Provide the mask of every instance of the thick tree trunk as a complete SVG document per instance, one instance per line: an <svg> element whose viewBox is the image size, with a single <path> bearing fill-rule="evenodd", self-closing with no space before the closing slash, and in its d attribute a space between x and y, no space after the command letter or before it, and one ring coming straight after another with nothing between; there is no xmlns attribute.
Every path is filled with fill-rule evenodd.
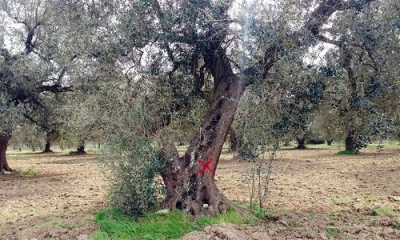
<svg viewBox="0 0 400 240"><path fill-rule="evenodd" d="M53 152L51 149L51 142L50 141L46 141L45 148L43 152L44 153L49 153Z"/></svg>
<svg viewBox="0 0 400 240"><path fill-rule="evenodd" d="M349 130L351 131L348 131L345 141L345 148L346 146L345 150L350 151L355 151L356 149L355 150L354 137L354 130Z"/></svg>
<svg viewBox="0 0 400 240"><path fill-rule="evenodd" d="M296 138L297 142L297 146L296 149L306 149L305 140L305 138L303 137L298 137Z"/></svg>
<svg viewBox="0 0 400 240"><path fill-rule="evenodd" d="M59 135L58 131L52 130L50 131L48 131L46 135L46 141L45 148L43 152L45 153L49 153L54 152L51 149L51 143L56 140L59 136Z"/></svg>
<svg viewBox="0 0 400 240"><path fill-rule="evenodd" d="M195 215L203 215L212 216L223 212L231 206L230 202L218 189L214 181L215 174L222 148L231 125L237 108L239 100L243 93L244 87L238 77L234 76L230 76L222 82L218 84L212 103L200 128L193 138L184 156L179 157L177 150L173 144L164 146L160 157L167 163L161 174L163 178L167 191L167 196L165 200L166 205L171 209L181 209L185 212Z"/></svg>
<svg viewBox="0 0 400 240"><path fill-rule="evenodd" d="M327 145L330 146L331 146L334 140L332 139L328 139L327 141Z"/></svg>
<svg viewBox="0 0 400 240"><path fill-rule="evenodd" d="M82 155L86 154L85 150L85 146L84 145L80 145L77 149L77 152L76 153L80 155Z"/></svg>
<svg viewBox="0 0 400 240"><path fill-rule="evenodd" d="M9 166L6 157L6 152L9 140L11 137L11 131L6 131L5 133L0 135L0 172L3 173L4 173L4 171L12 172L13 171Z"/></svg>

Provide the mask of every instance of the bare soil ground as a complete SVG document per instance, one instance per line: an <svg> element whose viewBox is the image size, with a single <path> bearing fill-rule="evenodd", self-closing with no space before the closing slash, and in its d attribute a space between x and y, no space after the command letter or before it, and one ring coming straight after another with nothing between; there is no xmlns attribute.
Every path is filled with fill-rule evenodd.
<svg viewBox="0 0 400 240"><path fill-rule="evenodd" d="M7 174L0 176L0 239L86 239L88 234L95 230L94 215L98 209L105 206L106 180L102 174L94 155L76 156L70 156L66 153L52 153L48 154L30 153L13 153L8 155L9 165L20 172L16 174Z"/></svg>
<svg viewBox="0 0 400 240"><path fill-rule="evenodd" d="M379 153L375 148L365 149L361 155L337 155L338 147L319 147L305 150L282 149L278 151L278 160L274 166L270 191L265 205L268 209L269 217L256 226L238 226L230 224L223 224L207 227L203 231L190 233L183 239L363 239L400 239L400 147L388 147ZM32 153L13 153L8 155L10 166L19 170L19 174L8 174L0 176L0 239L86 239L96 229L93 216L99 208L105 207L105 200L107 183L93 155L79 156L69 156L65 153L42 154ZM249 194L247 185L242 182L243 174L250 163L236 162L231 156L224 154L220 162L216 175L217 186L232 200L248 201Z"/></svg>

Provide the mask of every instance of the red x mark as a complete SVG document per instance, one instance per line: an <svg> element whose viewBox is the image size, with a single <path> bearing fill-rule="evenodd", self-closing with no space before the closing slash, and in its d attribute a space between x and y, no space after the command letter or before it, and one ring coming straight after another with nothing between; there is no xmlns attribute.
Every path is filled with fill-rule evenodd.
<svg viewBox="0 0 400 240"><path fill-rule="evenodd" d="M206 171L208 170L209 172L213 173L213 171L210 167L210 165L213 160L213 158L211 157L205 162L202 160L198 160L199 163L203 166L200 170L199 173L202 174Z"/></svg>

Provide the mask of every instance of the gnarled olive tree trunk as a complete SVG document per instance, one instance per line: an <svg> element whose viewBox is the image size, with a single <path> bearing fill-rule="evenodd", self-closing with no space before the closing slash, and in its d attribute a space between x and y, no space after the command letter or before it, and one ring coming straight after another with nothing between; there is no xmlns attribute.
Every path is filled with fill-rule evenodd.
<svg viewBox="0 0 400 240"><path fill-rule="evenodd" d="M168 145L164 146L161 156L166 163L162 175L168 194L166 199L166 203L170 209L181 209L189 213L196 215L214 215L222 212L229 208L230 202L217 188L214 181L214 177L224 142L234 117L240 98L244 92L244 87L238 76L232 75L227 78L217 86L213 101L199 130L192 140L184 156L180 157L174 145Z"/></svg>
<svg viewBox="0 0 400 240"><path fill-rule="evenodd" d="M11 130L8 130L0 134L0 172L3 173L4 173L4 171L12 172L13 171L9 166L6 157L6 152L9 140L11 137Z"/></svg>
<svg viewBox="0 0 400 240"><path fill-rule="evenodd" d="M44 148L43 153L52 153L53 151L51 149L51 141L47 139L46 138L45 149Z"/></svg>
<svg viewBox="0 0 400 240"><path fill-rule="evenodd" d="M353 151L357 150L355 148L354 130L349 130L347 133L345 140L345 150L349 151Z"/></svg>
<svg viewBox="0 0 400 240"><path fill-rule="evenodd" d="M46 139L45 148L43 152L44 153L52 153L53 151L51 149L51 145L53 141L54 141L59 137L59 133L57 131L51 130L46 133Z"/></svg>
<svg viewBox="0 0 400 240"><path fill-rule="evenodd" d="M307 148L305 144L305 137L303 136L301 137L296 137L297 145L296 149L305 149Z"/></svg>

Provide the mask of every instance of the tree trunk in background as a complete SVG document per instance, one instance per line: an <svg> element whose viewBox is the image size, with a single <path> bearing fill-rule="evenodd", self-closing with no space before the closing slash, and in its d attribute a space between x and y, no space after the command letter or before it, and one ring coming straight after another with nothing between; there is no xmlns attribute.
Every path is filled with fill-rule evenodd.
<svg viewBox="0 0 400 240"><path fill-rule="evenodd" d="M85 150L85 146L84 145L80 145L77 149L77 152L76 153L80 155L82 155L86 154Z"/></svg>
<svg viewBox="0 0 400 240"><path fill-rule="evenodd" d="M48 140L46 140L45 148L43 152L44 153L49 153L53 152L51 149L51 142Z"/></svg>
<svg viewBox="0 0 400 240"><path fill-rule="evenodd" d="M11 130L9 130L4 133L0 135L0 172L3 173L4 173L4 171L12 172L13 171L9 166L6 157L6 152L9 140L11 137Z"/></svg>
<svg viewBox="0 0 400 240"><path fill-rule="evenodd" d="M332 139L328 139L327 141L327 145L330 146L331 146L334 140Z"/></svg>
<svg viewBox="0 0 400 240"><path fill-rule="evenodd" d="M230 147L230 151L235 152L236 152L238 148L240 145L240 139L236 134L233 128L231 127L229 131L229 137Z"/></svg>
<svg viewBox="0 0 400 240"><path fill-rule="evenodd" d="M297 144L298 144L296 148L297 149L306 149L305 142L305 138L303 137L299 138L298 136L296 139L297 140Z"/></svg>
<svg viewBox="0 0 400 240"><path fill-rule="evenodd" d="M348 131L345 141L345 148L346 146L345 150L348 151L355 151L354 136L354 130L349 130L351 131Z"/></svg>
<svg viewBox="0 0 400 240"><path fill-rule="evenodd" d="M213 216L223 212L228 209L231 205L230 201L219 191L214 181L214 178L222 148L231 125L241 96L244 90L239 78L235 76L230 76L218 84L212 103L203 121L199 130L192 139L190 144L183 157L179 157L177 149L173 144L165 145L162 150L160 158L165 161L166 165L161 174L167 190L167 196L165 202L170 209L180 209L187 213L195 215L202 215Z"/></svg>
<svg viewBox="0 0 400 240"><path fill-rule="evenodd" d="M55 140L59 138L59 132L54 130L53 130L46 132L46 141L45 148L43 152L46 153L54 152L51 149L51 143L55 141Z"/></svg>

